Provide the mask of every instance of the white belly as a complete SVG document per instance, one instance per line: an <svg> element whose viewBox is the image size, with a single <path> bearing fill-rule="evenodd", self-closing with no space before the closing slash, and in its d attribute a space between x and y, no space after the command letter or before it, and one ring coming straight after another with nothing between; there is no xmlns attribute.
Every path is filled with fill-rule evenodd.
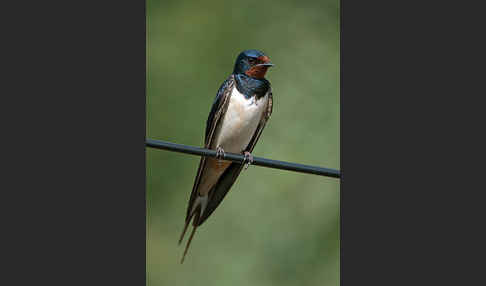
<svg viewBox="0 0 486 286"><path fill-rule="evenodd" d="M257 127L260 122L263 112L267 109L268 98L267 94L259 99L255 97L247 99L234 87L227 110L223 119L221 127L215 138L213 148L220 146L224 149L225 152L237 153L241 153L248 145L255 132Z"/></svg>

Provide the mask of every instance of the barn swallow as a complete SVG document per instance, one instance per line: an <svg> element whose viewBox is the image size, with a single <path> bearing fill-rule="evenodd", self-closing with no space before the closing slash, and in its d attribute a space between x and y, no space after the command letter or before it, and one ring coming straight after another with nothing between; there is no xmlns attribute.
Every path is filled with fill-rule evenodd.
<svg viewBox="0 0 486 286"><path fill-rule="evenodd" d="M274 66L263 52L256 50L246 50L239 54L235 63L233 72L223 83L218 91L206 123L205 138L205 148L216 150L218 154L217 158L201 157L197 173L189 200L184 227L179 241L180 245L192 218L193 228L182 257L181 262L182 264L196 230L213 212L221 202L238 177L244 166L247 167L253 160L252 152L272 112L273 98L270 82L265 77L268 68ZM246 165L220 159L224 157L224 152L244 154Z"/></svg>

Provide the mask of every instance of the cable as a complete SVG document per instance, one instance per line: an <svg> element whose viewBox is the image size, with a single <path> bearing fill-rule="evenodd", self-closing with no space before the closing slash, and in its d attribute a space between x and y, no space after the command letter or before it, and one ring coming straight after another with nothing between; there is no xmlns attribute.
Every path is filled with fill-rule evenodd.
<svg viewBox="0 0 486 286"><path fill-rule="evenodd" d="M298 172L318 175L337 178L341 178L341 172L338 170L320 167L276 160L268 159L254 156L252 165ZM147 139L146 144L147 147L195 155L211 157L216 157L216 151L208 149L185 145L168 142L159 140ZM226 153L226 151L222 160L227 160L242 164L245 163L245 159L244 155L232 153Z"/></svg>

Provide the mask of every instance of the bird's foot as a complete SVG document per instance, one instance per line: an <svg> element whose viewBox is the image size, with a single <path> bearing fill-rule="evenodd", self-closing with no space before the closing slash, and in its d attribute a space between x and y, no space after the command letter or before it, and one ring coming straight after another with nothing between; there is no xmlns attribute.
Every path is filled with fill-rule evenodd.
<svg viewBox="0 0 486 286"><path fill-rule="evenodd" d="M216 157L219 161L220 160L224 159L225 155L225 153L222 147L218 146L216 149Z"/></svg>
<svg viewBox="0 0 486 286"><path fill-rule="evenodd" d="M250 152L246 151L244 153L245 159L244 157L244 161L245 167L244 165L245 170L248 169L249 165L251 165L252 164L254 160L253 156Z"/></svg>

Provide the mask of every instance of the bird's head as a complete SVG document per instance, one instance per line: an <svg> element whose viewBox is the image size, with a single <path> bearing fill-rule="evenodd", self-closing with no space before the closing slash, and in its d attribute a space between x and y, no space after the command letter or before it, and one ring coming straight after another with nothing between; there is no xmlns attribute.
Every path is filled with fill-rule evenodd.
<svg viewBox="0 0 486 286"><path fill-rule="evenodd" d="M255 78L260 79L264 78L266 72L269 67L274 65L270 61L270 59L260 51L256 50L245 50L239 54L236 60L233 73L236 74L245 74L248 76Z"/></svg>

